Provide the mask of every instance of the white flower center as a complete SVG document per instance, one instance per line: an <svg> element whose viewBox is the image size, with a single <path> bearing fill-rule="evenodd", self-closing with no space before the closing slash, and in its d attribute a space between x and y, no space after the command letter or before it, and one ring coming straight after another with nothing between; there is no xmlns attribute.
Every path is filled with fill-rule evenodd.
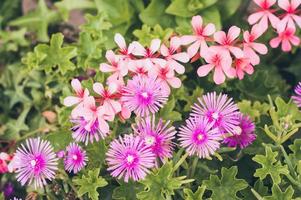
<svg viewBox="0 0 301 200"><path fill-rule="evenodd" d="M77 160L78 156L77 155L73 155L72 158L73 160Z"/></svg>
<svg viewBox="0 0 301 200"><path fill-rule="evenodd" d="M145 139L145 144L150 146L154 144L155 140L156 139L152 136L147 136Z"/></svg>
<svg viewBox="0 0 301 200"><path fill-rule="evenodd" d="M204 137L202 133L199 133L197 136L197 138L199 141L203 139Z"/></svg>
<svg viewBox="0 0 301 200"><path fill-rule="evenodd" d="M219 114L217 112L213 112L215 113L212 113L212 118L216 120L219 118Z"/></svg>
<svg viewBox="0 0 301 200"><path fill-rule="evenodd" d="M149 96L147 92L142 92L141 95L142 97L147 98L149 97L147 96Z"/></svg>
<svg viewBox="0 0 301 200"><path fill-rule="evenodd" d="M30 163L32 167L36 166L36 160L31 160Z"/></svg>
<svg viewBox="0 0 301 200"><path fill-rule="evenodd" d="M236 135L240 135L242 133L242 129L238 126L237 125L234 129L234 134Z"/></svg>
<svg viewBox="0 0 301 200"><path fill-rule="evenodd" d="M130 164L134 161L134 157L132 155L128 155L127 158L126 158L128 163Z"/></svg>

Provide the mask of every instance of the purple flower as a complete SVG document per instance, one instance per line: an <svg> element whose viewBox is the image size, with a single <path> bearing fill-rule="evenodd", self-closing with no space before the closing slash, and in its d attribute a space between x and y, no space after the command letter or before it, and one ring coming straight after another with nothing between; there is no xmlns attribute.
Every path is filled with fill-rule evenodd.
<svg viewBox="0 0 301 200"><path fill-rule="evenodd" d="M48 141L42 140L39 138L35 138L33 139L27 139L25 146L23 143L17 150L14 158L15 160L15 164L17 176L17 180L23 185L27 183L29 184L33 183L35 188L39 187L43 187L43 185L46 185L46 179L50 180L54 179L55 175L55 171L57 170L57 164L58 166L56 155L53 151L53 148Z"/></svg>
<svg viewBox="0 0 301 200"><path fill-rule="evenodd" d="M186 121L186 125L180 127L178 137L179 135L180 146L186 149L190 156L195 154L201 158L206 158L215 153L215 152L220 146L220 141L223 138L218 128L214 127L214 123L209 121L206 117L198 117L196 118L190 118Z"/></svg>
<svg viewBox="0 0 301 200"><path fill-rule="evenodd" d="M78 172L85 166L88 159L86 155L86 151L83 150L79 145L75 143L72 143L68 145L66 149L66 156L64 162L65 166L65 170L69 171L67 172L72 172L76 173Z"/></svg>
<svg viewBox="0 0 301 200"><path fill-rule="evenodd" d="M57 157L60 158L64 158L65 156L65 151L63 150L59 150L61 151L56 152Z"/></svg>
<svg viewBox="0 0 301 200"><path fill-rule="evenodd" d="M14 188L12 183L10 182L8 182L8 183L4 185L3 192L5 197L8 198L14 193Z"/></svg>
<svg viewBox="0 0 301 200"><path fill-rule="evenodd" d="M123 87L121 100L124 104L130 111L134 111L136 115L142 117L147 116L151 113L155 113L158 112L159 108L163 106L167 101L168 97L162 88L161 82L157 79L153 77L142 76L134 76L132 80L129 80L127 86Z"/></svg>
<svg viewBox="0 0 301 200"><path fill-rule="evenodd" d="M213 93L208 93L201 98L202 99L199 98L198 100L200 104L195 103L193 107L192 106L193 110L191 116L195 117L199 117L202 116L208 119L209 122L213 122L214 123L214 127L218 127L221 132L222 133L226 133L235 134L235 131L239 122L237 118L237 116L239 113L237 105L232 101L232 98L227 98L229 97L225 94L220 94L217 96L216 92L211 92Z"/></svg>
<svg viewBox="0 0 301 200"><path fill-rule="evenodd" d="M129 178L130 178L136 181L143 179L149 172L150 168L154 167L155 156L149 147L144 145L144 141L139 136L135 136L131 135L126 135L122 138L116 139L111 142L109 149L106 155L107 156L106 160L109 166L108 170L111 171L111 175L120 179L123 177L125 182L128 182Z"/></svg>
<svg viewBox="0 0 301 200"><path fill-rule="evenodd" d="M174 127L173 126L169 126L170 121L168 121L164 124L161 118L156 124L155 117L156 116L150 117L150 116L144 119L143 119L139 122L137 124L134 128L136 133L144 140L145 145L150 147L153 153L163 161L164 161L165 158L169 158L172 157L173 144L172 141L175 137L176 132Z"/></svg>
<svg viewBox="0 0 301 200"><path fill-rule="evenodd" d="M301 107L301 82L299 82L297 86L296 85L294 92L295 90L296 95L292 96L292 98L297 106L300 107Z"/></svg>
<svg viewBox="0 0 301 200"><path fill-rule="evenodd" d="M238 130L237 129L236 134L231 136L224 139L223 143L225 143L230 147L235 147L240 146L240 148L245 148L249 145L256 139L255 130L255 126L248 116L244 116L243 114L239 114L239 122L240 122Z"/></svg>

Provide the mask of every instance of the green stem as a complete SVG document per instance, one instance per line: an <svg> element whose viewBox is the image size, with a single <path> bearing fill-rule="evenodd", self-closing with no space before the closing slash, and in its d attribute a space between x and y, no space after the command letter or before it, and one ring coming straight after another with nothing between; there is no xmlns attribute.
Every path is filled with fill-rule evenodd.
<svg viewBox="0 0 301 200"><path fill-rule="evenodd" d="M281 140L281 145L283 143L296 133L298 130L298 128L295 129L290 132L288 133L290 134L285 135Z"/></svg>
<svg viewBox="0 0 301 200"><path fill-rule="evenodd" d="M196 169L199 159L200 158L196 157L193 159L191 170L190 176L188 177L193 177L195 173Z"/></svg>
<svg viewBox="0 0 301 200"><path fill-rule="evenodd" d="M279 146L284 157L286 162L287 163L292 175L293 175L294 178L297 178L297 175L295 171L291 161L282 145L279 145Z"/></svg>
<svg viewBox="0 0 301 200"><path fill-rule="evenodd" d="M77 197L81 200L83 200L83 198L78 196L76 187L74 186L71 180L70 180L68 175L64 170L60 169L59 170L59 171L64 178L67 183L76 194Z"/></svg>
<svg viewBox="0 0 301 200"><path fill-rule="evenodd" d="M173 171L176 171L182 164L186 159L188 156L189 155L187 151L176 164L173 169Z"/></svg>
<svg viewBox="0 0 301 200"><path fill-rule="evenodd" d="M286 174L286 176L291 183L295 185L298 189L300 192L301 190L301 183L300 183L293 178L290 174Z"/></svg>
<svg viewBox="0 0 301 200"><path fill-rule="evenodd" d="M42 128L39 128L34 130L30 132L29 132L16 140L16 142L22 141L23 140L34 135L42 130Z"/></svg>
<svg viewBox="0 0 301 200"><path fill-rule="evenodd" d="M263 200L263 198L257 191L252 188L251 191L253 194L257 199L258 200Z"/></svg>

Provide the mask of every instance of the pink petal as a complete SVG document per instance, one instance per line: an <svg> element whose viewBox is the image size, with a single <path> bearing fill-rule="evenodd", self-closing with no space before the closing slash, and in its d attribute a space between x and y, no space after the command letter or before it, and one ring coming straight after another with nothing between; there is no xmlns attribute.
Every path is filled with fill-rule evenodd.
<svg viewBox="0 0 301 200"><path fill-rule="evenodd" d="M273 14L271 13L269 14L268 15L268 19L270 20L271 24L274 28L277 28L277 26L280 20L278 20L280 19Z"/></svg>
<svg viewBox="0 0 301 200"><path fill-rule="evenodd" d="M80 81L78 79L74 79L71 81L71 85L74 90L77 94L80 94L82 91L82 87Z"/></svg>
<svg viewBox="0 0 301 200"><path fill-rule="evenodd" d="M198 40L196 41L191 45L188 47L187 52L190 58L194 57L198 52L199 49L201 44L201 41Z"/></svg>
<svg viewBox="0 0 301 200"><path fill-rule="evenodd" d="M242 69L238 68L236 69L236 73L239 79L242 80L244 77L244 73Z"/></svg>
<svg viewBox="0 0 301 200"><path fill-rule="evenodd" d="M258 65L260 63L260 59L259 57L253 49L249 47L245 46L244 49L245 58L246 57L249 59L253 66L254 65Z"/></svg>
<svg viewBox="0 0 301 200"><path fill-rule="evenodd" d="M221 68L222 67L216 67L214 73L213 79L215 83L219 85L220 84L224 83L225 81L225 76Z"/></svg>
<svg viewBox="0 0 301 200"><path fill-rule="evenodd" d="M263 55L267 54L268 52L268 47L267 49L266 45L259 43L253 43L252 45L253 49L257 51L259 53Z"/></svg>
<svg viewBox="0 0 301 200"><path fill-rule="evenodd" d="M162 43L160 50L161 54L165 57L169 56L170 55L169 50L164 43L163 45Z"/></svg>
<svg viewBox="0 0 301 200"><path fill-rule="evenodd" d="M191 22L193 28L196 33L199 29L201 29L203 24L203 20L201 16L197 15L198 16L193 16Z"/></svg>
<svg viewBox="0 0 301 200"><path fill-rule="evenodd" d="M297 9L300 5L301 4L301 0L291 0L291 5L293 9Z"/></svg>
<svg viewBox="0 0 301 200"><path fill-rule="evenodd" d="M93 89L95 92L96 93L102 96L103 96L104 92L104 88L102 84L100 83L94 83L93 85Z"/></svg>
<svg viewBox="0 0 301 200"><path fill-rule="evenodd" d="M211 23L207 24L204 28L203 33L204 36L209 36L213 34L216 30L215 25Z"/></svg>
<svg viewBox="0 0 301 200"><path fill-rule="evenodd" d="M150 49L152 53L153 54L154 54L158 51L160 47L161 41L160 39L153 39L151 42Z"/></svg>
<svg viewBox="0 0 301 200"><path fill-rule="evenodd" d="M181 62L186 63L189 61L189 55L187 53L183 52L181 53L179 53L172 55L172 58Z"/></svg>
<svg viewBox="0 0 301 200"><path fill-rule="evenodd" d="M238 37L239 37L241 30L241 29L236 26L232 26L229 30L228 32L228 36L227 34L229 41L230 39L231 43Z"/></svg>
<svg viewBox="0 0 301 200"><path fill-rule="evenodd" d="M258 22L260 18L262 18L264 15L264 13L260 11L255 13L254 13L249 16L248 19L249 24L252 25Z"/></svg>
<svg viewBox="0 0 301 200"><path fill-rule="evenodd" d="M275 37L277 38L273 38L270 42L270 46L273 48L277 48L281 42L281 38L279 37Z"/></svg>
<svg viewBox="0 0 301 200"><path fill-rule="evenodd" d="M90 97L85 98L84 103L84 107L88 109L89 108L94 108L95 106L95 100L93 96L88 96Z"/></svg>
<svg viewBox="0 0 301 200"><path fill-rule="evenodd" d="M214 39L217 43L222 44L224 43L225 40L226 42L227 38L226 33L223 31L219 31L215 33L214 34Z"/></svg>
<svg viewBox="0 0 301 200"><path fill-rule="evenodd" d="M294 15L292 16L295 21L300 28L301 28L301 17L297 15ZM301 0L300 0L300 1L301 1Z"/></svg>
<svg viewBox="0 0 301 200"><path fill-rule="evenodd" d="M119 48L124 50L125 49L127 48L126 45L125 39L124 38L121 34L117 33L116 33L114 37L114 40L119 47Z"/></svg>
<svg viewBox="0 0 301 200"><path fill-rule="evenodd" d="M177 62L173 60L169 60L167 64L169 66L179 74L183 74L185 71L185 67Z"/></svg>
<svg viewBox="0 0 301 200"><path fill-rule="evenodd" d="M135 41L132 43L133 47L133 51L132 53L137 56L144 56L146 51L145 49L139 42Z"/></svg>
<svg viewBox="0 0 301 200"><path fill-rule="evenodd" d="M98 118L99 129L104 133L108 133L109 131L109 126L107 122L103 119L102 118Z"/></svg>
<svg viewBox="0 0 301 200"><path fill-rule="evenodd" d="M223 70L227 77L232 78L234 78L236 76L236 72L234 68L232 67L228 68L223 68Z"/></svg>
<svg viewBox="0 0 301 200"><path fill-rule="evenodd" d="M290 36L290 41L293 45L298 46L300 43L300 38L299 38L296 36L292 36L291 38Z"/></svg>
<svg viewBox="0 0 301 200"><path fill-rule="evenodd" d="M264 28L261 27L257 24L256 24L252 27L251 32L251 34L254 38L254 40L258 39L265 31Z"/></svg>
<svg viewBox="0 0 301 200"><path fill-rule="evenodd" d="M118 89L118 85L115 83L110 83L108 87L108 91L111 96L113 94L116 93L117 89Z"/></svg>
<svg viewBox="0 0 301 200"><path fill-rule="evenodd" d="M282 41L282 49L284 52L288 52L291 51L292 47L289 41L290 40L285 39L283 40Z"/></svg>
<svg viewBox="0 0 301 200"><path fill-rule="evenodd" d="M208 74L214 67L214 65L212 64L205 64L207 65L203 65L198 68L197 72L198 76L203 77L207 75L208 75Z"/></svg>
<svg viewBox="0 0 301 200"><path fill-rule="evenodd" d="M106 53L105 58L106 56L106 58L110 63L114 63L116 59L117 56L115 54L112 50L108 50Z"/></svg>
<svg viewBox="0 0 301 200"><path fill-rule="evenodd" d="M82 99L77 97L71 96L69 96L65 98L63 104L68 107L71 106L72 106L80 102L81 100Z"/></svg>
<svg viewBox="0 0 301 200"><path fill-rule="evenodd" d="M244 71L250 75L254 73L254 69L252 65L250 64L248 64L245 68L244 70L246 70Z"/></svg>
<svg viewBox="0 0 301 200"><path fill-rule="evenodd" d="M175 36L171 38L170 43L170 48L174 49L175 50L176 50L180 47L182 43L180 38Z"/></svg>
<svg viewBox="0 0 301 200"><path fill-rule="evenodd" d="M237 47L229 47L229 49L233 55L237 58L242 58L244 55L243 51L239 48Z"/></svg>
<svg viewBox="0 0 301 200"><path fill-rule="evenodd" d="M290 6L290 2L287 0L278 0L278 3L279 7L287 11L288 10Z"/></svg>
<svg viewBox="0 0 301 200"><path fill-rule="evenodd" d="M116 68L111 66L112 65L110 65L106 63L101 63L100 66L100 68L99 68L101 72L112 72L116 70Z"/></svg>
<svg viewBox="0 0 301 200"><path fill-rule="evenodd" d="M131 112L128 108L123 106L120 115L121 113L121 117L124 119L126 119L130 118L131 114Z"/></svg>
<svg viewBox="0 0 301 200"><path fill-rule="evenodd" d="M186 45L190 44L198 39L196 38L198 37L191 35L184 35L186 36L182 36L181 39L180 37L182 45Z"/></svg>
<svg viewBox="0 0 301 200"><path fill-rule="evenodd" d="M258 24L261 28L262 26L262 28L264 31L265 32L268 28L269 27L268 24L268 18L265 14L261 19Z"/></svg>
<svg viewBox="0 0 301 200"><path fill-rule="evenodd" d="M176 77L174 77L172 78L167 80L170 85L174 88L180 88L182 83L180 79Z"/></svg>

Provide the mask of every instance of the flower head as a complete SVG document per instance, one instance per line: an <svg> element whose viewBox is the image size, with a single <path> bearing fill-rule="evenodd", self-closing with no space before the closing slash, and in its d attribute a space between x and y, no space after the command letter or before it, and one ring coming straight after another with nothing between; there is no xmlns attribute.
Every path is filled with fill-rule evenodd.
<svg viewBox="0 0 301 200"><path fill-rule="evenodd" d="M64 161L65 165L65 168L67 171L76 173L78 172L85 166L88 159L86 155L86 151L82 149L79 145L75 143L72 143L68 145L66 149L67 154Z"/></svg>
<svg viewBox="0 0 301 200"><path fill-rule="evenodd" d="M167 96L162 90L161 82L157 79L153 77L134 76L132 80L129 80L127 85L123 89L121 100L124 104L130 111L134 111L136 115L142 117L147 116L151 113L157 113L160 107L161 107L165 104L167 100Z"/></svg>
<svg viewBox="0 0 301 200"><path fill-rule="evenodd" d="M297 106L300 107L301 107L301 82L299 82L297 86L296 86L294 91L295 91L296 94L293 96L292 97L292 98Z"/></svg>
<svg viewBox="0 0 301 200"><path fill-rule="evenodd" d="M35 188L40 187L46 184L46 179L50 180L54 179L55 175L55 171L57 170L57 162L58 158L56 158L56 154L53 152L53 148L48 141L42 140L39 138L30 139L26 140L26 143L21 145L17 150L14 158L15 162L17 176L17 180L23 185L27 183L29 184L33 183Z"/></svg>
<svg viewBox="0 0 301 200"><path fill-rule="evenodd" d="M239 114L238 108L236 104L233 102L232 98L227 98L229 97L225 94L221 94L221 93L217 96L216 92L211 92L213 93L208 93L201 98L198 99L199 103L199 104L195 103L193 107L192 106L193 110L191 116L195 117L199 117L203 116L203 117L207 118L210 123L213 122L213 127L218 127L221 132L225 134L225 132L234 134L237 127L239 123L237 115Z"/></svg>
<svg viewBox="0 0 301 200"><path fill-rule="evenodd" d="M12 156L11 156L8 154L4 152L1 152L0 155L0 174L5 173L7 173L9 171L7 162L12 160Z"/></svg>
<svg viewBox="0 0 301 200"><path fill-rule="evenodd" d="M223 142L224 143L228 144L229 147L235 147L239 146L241 148L245 148L249 145L256 139L255 130L255 126L254 124L248 116L244 116L243 114L239 114L239 122L240 122L238 130L240 131L236 131L236 133L229 137L226 137Z"/></svg>
<svg viewBox="0 0 301 200"><path fill-rule="evenodd" d="M234 60L234 64L236 71L237 78L238 77L241 81L244 77L245 72L246 73L251 75L252 73L253 75L254 69L251 63L250 64L250 59L246 58L238 58L240 59L236 59Z"/></svg>
<svg viewBox="0 0 301 200"><path fill-rule="evenodd" d="M154 167L155 156L152 152L150 148L144 144L144 140L143 140L138 136L134 137L136 136L130 135L125 135L124 137L120 137L111 142L109 149L106 155L107 156L106 160L109 166L108 170L111 171L111 175L120 179L123 177L126 183L130 178L136 181L143 179L149 172L150 168Z"/></svg>
<svg viewBox="0 0 301 200"><path fill-rule="evenodd" d="M145 145L151 148L152 152L163 161L164 161L165 158L170 158L172 155L173 145L172 141L175 137L176 132L174 127L172 126L169 127L170 120L163 124L163 120L161 118L156 124L155 116L151 117L150 116L144 119L143 119L139 122L137 124L134 128L136 134L138 134L144 141Z"/></svg>
<svg viewBox="0 0 301 200"><path fill-rule="evenodd" d="M286 12L284 16L281 20L279 26L283 27L283 28L287 27L296 28L295 23L301 28L301 22L300 9L297 8L301 5L301 1L299 0L278 0L278 4L280 8L282 8Z"/></svg>
<svg viewBox="0 0 301 200"><path fill-rule="evenodd" d="M278 34L278 36L270 41L270 44L272 48L277 48L280 44L281 42L282 51L287 52L291 51L292 47L292 45L297 46L300 44L300 40L295 34L296 31L295 28L287 27L284 31L280 26L277 30Z"/></svg>
<svg viewBox="0 0 301 200"><path fill-rule="evenodd" d="M214 123L210 123L208 119L204 117L198 117L194 118L190 118L186 120L186 124L185 126L181 126L180 129L178 136L179 136L180 145L184 148L185 148L189 155L193 155L195 154L201 158L206 158L215 153L216 150L219 149L220 145L220 141L223 138L218 129L219 128L214 128Z"/></svg>

